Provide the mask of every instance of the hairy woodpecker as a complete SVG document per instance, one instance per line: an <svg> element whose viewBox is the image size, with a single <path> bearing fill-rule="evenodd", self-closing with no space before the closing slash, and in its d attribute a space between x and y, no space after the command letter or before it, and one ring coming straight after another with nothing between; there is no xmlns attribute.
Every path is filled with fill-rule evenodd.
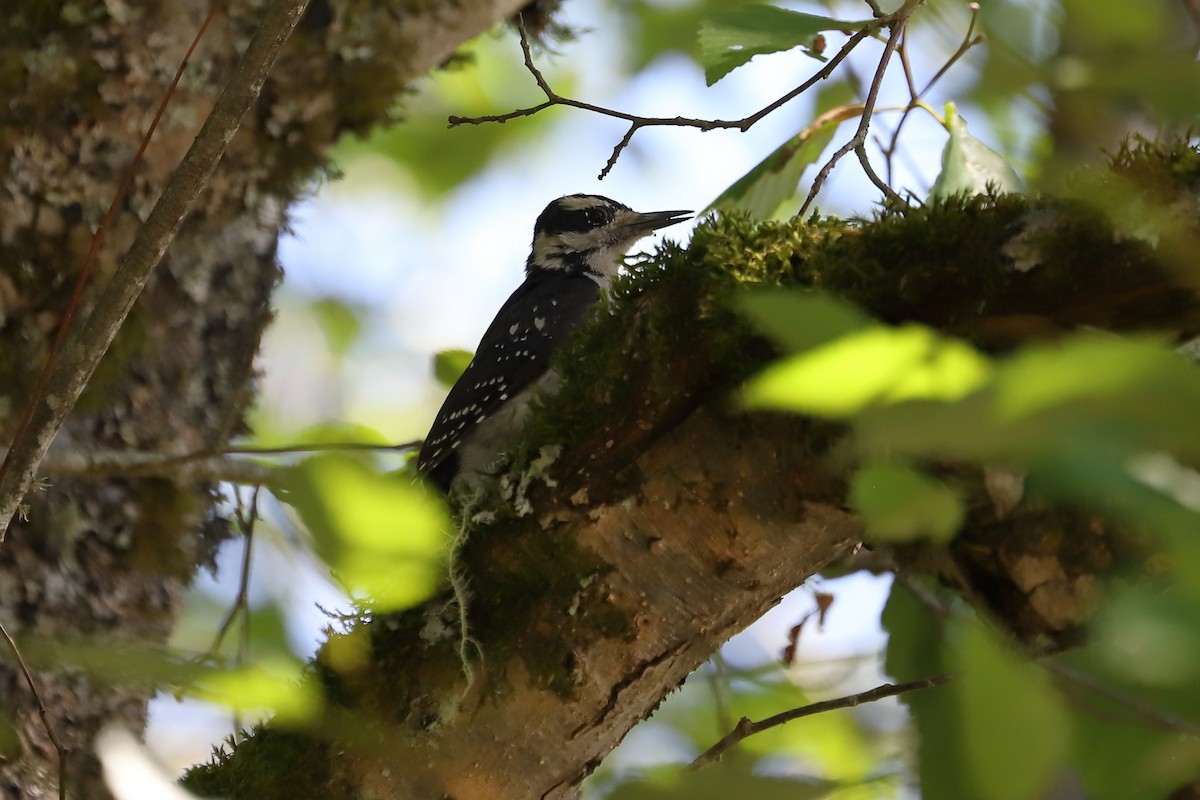
<svg viewBox="0 0 1200 800"><path fill-rule="evenodd" d="M601 196L575 193L552 201L537 219L524 282L508 298L480 341L475 356L449 393L421 447L416 468L447 494L457 476L486 471L506 447L511 446L519 436L532 392L538 387L553 392L556 378L548 369L552 353L561 346L616 274L627 248L654 230L680 222L689 217L690 211L635 212L623 204Z"/></svg>

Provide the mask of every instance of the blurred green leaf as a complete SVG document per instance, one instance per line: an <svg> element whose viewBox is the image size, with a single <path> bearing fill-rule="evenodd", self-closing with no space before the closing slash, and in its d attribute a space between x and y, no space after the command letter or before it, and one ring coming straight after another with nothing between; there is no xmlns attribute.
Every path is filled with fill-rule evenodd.
<svg viewBox="0 0 1200 800"><path fill-rule="evenodd" d="M349 593L364 599L378 610L397 610L409 607L429 598L441 584L444 560L452 529L444 504L406 473L382 475L359 461L343 455L324 455L306 460L288 472L281 499L295 507L311 533L319 553Z"/></svg>
<svg viewBox="0 0 1200 800"><path fill-rule="evenodd" d="M362 331L362 319L367 311L363 308L353 306L337 298L325 297L313 301L310 305L310 310L325 336L331 352L338 357L343 357L352 345L360 338Z"/></svg>
<svg viewBox="0 0 1200 800"><path fill-rule="evenodd" d="M633 29L628 37L632 53L632 68L636 71L642 70L656 58L664 53L675 52L682 53L700 65L701 60L697 32L703 20L717 11L743 6L746 0L701 0L680 4L666 4L652 0L634 0L626 6L628 23Z"/></svg>
<svg viewBox="0 0 1200 800"><path fill-rule="evenodd" d="M275 432L266 436L256 436L249 442L240 443L256 447L272 447L285 448L293 446L350 443L380 445L386 445L391 442L379 431L368 426L339 420L329 420L297 431Z"/></svg>
<svg viewBox="0 0 1200 800"><path fill-rule="evenodd" d="M1001 155L969 134L966 123L958 114L953 104L946 104L946 125L950 135L942 154L942 168L930 192L931 199L942 199L959 194L974 195L985 193L990 185L1003 192L1025 192L1024 182Z"/></svg>
<svg viewBox="0 0 1200 800"><path fill-rule="evenodd" d="M21 756L23 749L19 733L14 726L8 713L0 713L0 757L6 761L15 760Z"/></svg>
<svg viewBox="0 0 1200 800"><path fill-rule="evenodd" d="M962 737L962 721L955 694L949 685L937 688L901 695L899 699L912 713L916 730L917 770L923 800L959 800L973 796L968 777ZM945 673L950 667L942 638L942 626L907 588L894 583L881 617L881 623L888 636L885 670L896 681L910 681Z"/></svg>
<svg viewBox="0 0 1200 800"><path fill-rule="evenodd" d="M711 86L734 69L748 63L753 56L787 50L800 46L809 55L820 58L811 48L815 37L821 32L831 30L848 31L861 29L870 20L846 21L793 11L770 5L749 5L733 11L715 13L702 22L699 32L699 40L702 62L705 67L707 84Z"/></svg>
<svg viewBox="0 0 1200 800"><path fill-rule="evenodd" d="M1070 723L1059 696L1053 688L1045 671L1010 652L980 623L967 626L958 653L958 679L952 687L961 701L962 726L970 780L975 789L969 796L984 797L994 800L1028 800L1043 796L1050 790L1067 755L1070 741Z"/></svg>
<svg viewBox="0 0 1200 800"><path fill-rule="evenodd" d="M332 153L333 161L347 172L356 160L385 158L402 169L402 177L411 179L424 198L439 199L485 168L509 147L517 147L548 128L559 117L552 110L500 124L465 124L446 130L449 116L474 117L500 114L541 102L544 98L525 68L513 33L507 32L501 36L480 36L463 50L472 62L460 69L435 71L417 95L404 99L403 124L375 127L365 139L350 135L342 136ZM549 81L562 95L571 96L575 83L573 73L542 64ZM372 170L371 175L387 175L386 171Z"/></svg>
<svg viewBox="0 0 1200 800"><path fill-rule="evenodd" d="M1106 602L1090 630L1087 645L1055 656L1055 661L1073 671L1062 683L1075 697L1073 762L1090 797L1100 800L1159 800L1200 773L1200 740L1170 729L1111 699L1111 694L1133 698L1140 708L1179 719L1200 728L1200 648L1200 595L1177 583L1173 586L1139 584L1110 585ZM1092 686L1107 687L1105 695L1088 689Z"/></svg>
<svg viewBox="0 0 1200 800"><path fill-rule="evenodd" d="M769 366L747 384L745 397L749 407L766 407L837 418L851 415L874 403L893 403L921 398L956 399L968 394L986 380L989 368L988 360L964 343L944 338L921 326L906 325L898 328L878 326L849 334L806 353L795 355Z"/></svg>
<svg viewBox="0 0 1200 800"><path fill-rule="evenodd" d="M738 307L759 329L781 347L794 352L802 352L829 342L856 331L873 326L875 322L856 306L827 293L776 288L754 288L744 292L737 300Z"/></svg>
<svg viewBox="0 0 1200 800"><path fill-rule="evenodd" d="M763 800L817 800L828 796L845 785L813 778L764 776L753 773L738 759L725 759L701 771L690 770L686 765L673 765L644 770L637 779L623 783L607 796L611 800L676 800L681 797L693 800L728 800L735 797L750 797Z"/></svg>
<svg viewBox="0 0 1200 800"><path fill-rule="evenodd" d="M212 644L222 622L229 613L231 603L219 602L204 590L194 587L186 595L182 613L177 620L169 641L171 649L183 652L206 652ZM248 652L251 659L271 657L289 657L293 654L288 640L284 612L275 602L251 608L250 617L250 633ZM241 638L240 627L243 621L240 617L223 640L219 655L232 656L239 647Z"/></svg>
<svg viewBox="0 0 1200 800"><path fill-rule="evenodd" d="M436 352L433 361L433 373L439 384L448 389L454 385L470 363L474 355L471 351L459 349L452 349Z"/></svg>
<svg viewBox="0 0 1200 800"><path fill-rule="evenodd" d="M202 700L226 706L241 712L272 712L275 722L298 723L311 720L321 711L322 699L316 682L304 679L303 664L300 660L269 659L237 668L207 672L188 688L188 694Z"/></svg>
<svg viewBox="0 0 1200 800"><path fill-rule="evenodd" d="M872 464L859 469L851 480L850 501L853 508L863 516L868 537L877 541L900 542L926 537L936 541L947 541L953 537L963 522L965 512L960 498L953 490L931 476L907 466L896 464Z"/></svg>
<svg viewBox="0 0 1200 800"><path fill-rule="evenodd" d="M857 93L848 81L843 80L824 87L819 94L815 108L816 118L812 124L788 140L720 194L701 214L714 210L744 210L756 219L767 220L773 216L783 202L794 195L804 170L818 159L828 145L841 121L861 115L862 104L848 105Z"/></svg>
<svg viewBox="0 0 1200 800"><path fill-rule="evenodd" d="M860 438L867 450L912 456L1014 461L1022 463L1077 454L1111 459L1155 448L1188 455L1200 455L1200 372L1170 349L1156 342L1085 333L1054 344L1030 346L997 364L987 389L958 403L920 403L867 409L857 422Z"/></svg>
<svg viewBox="0 0 1200 800"><path fill-rule="evenodd" d="M1200 719L1200 660L1200 596L1177 587L1169 588L1141 586L1122 587L1098 614L1087 652L1092 658L1092 671L1101 672L1107 681L1119 680L1127 689L1156 693L1171 711Z"/></svg>
<svg viewBox="0 0 1200 800"><path fill-rule="evenodd" d="M1175 796L1174 791L1194 780L1200 772L1200 743L1193 739L1122 720L1117 723L1093 714L1082 713L1074 715L1073 767L1078 770L1088 800L1161 800Z"/></svg>

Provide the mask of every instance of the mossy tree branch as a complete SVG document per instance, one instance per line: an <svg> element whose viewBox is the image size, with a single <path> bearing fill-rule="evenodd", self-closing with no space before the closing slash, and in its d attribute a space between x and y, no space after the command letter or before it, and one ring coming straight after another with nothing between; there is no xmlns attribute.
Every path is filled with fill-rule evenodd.
<svg viewBox="0 0 1200 800"><path fill-rule="evenodd" d="M530 496L533 511L474 531L462 554L472 598L468 616L482 655L468 683L444 599L394 618L363 622L326 644L315 669L334 705L311 733L264 729L185 780L196 791L232 797L350 797L366 793L410 797L573 797L580 782L635 723L732 634L859 540L859 522L846 509L841 427L787 416L738 413L729 403L739 380L770 358L770 348L731 311L737 288L749 284L817 286L839 292L888 321L922 321L996 351L1084 324L1115 331L1159 330L1183 338L1200 330L1200 305L1168 251L1118 235L1102 216L1080 204L1005 197L961 201L870 222L754 225L734 219L701 226L687 251L668 245L617 288L615 313L598 317L563 357L566 387L541 413L529 445L564 444L565 450ZM1111 529L1070 509L1023 508L1002 517L990 509L976 474L966 531L946 551L896 550L889 555L907 571L948 579L970 600L1021 636L1068 634L1085 621L1114 557ZM1197 196L1197 152L1170 148L1136 156L1160 162L1124 166L1175 175L1179 198ZM366 645L372 657L347 668L338 654L351 640ZM1029 559L1038 560L1041 580L1029 582ZM303 764L303 787L286 773Z"/></svg>

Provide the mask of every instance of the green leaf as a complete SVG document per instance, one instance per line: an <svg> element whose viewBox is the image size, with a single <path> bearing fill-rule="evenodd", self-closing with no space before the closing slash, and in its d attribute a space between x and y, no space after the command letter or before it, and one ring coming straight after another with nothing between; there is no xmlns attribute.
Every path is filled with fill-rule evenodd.
<svg viewBox="0 0 1200 800"><path fill-rule="evenodd" d="M960 678L953 687L961 702L962 726L970 780L975 789L969 796L1001 800L1026 800L1046 796L1067 756L1070 740L1070 723L1059 696L1042 669L1018 658L993 637L980 623L967 627L958 655Z"/></svg>
<svg viewBox="0 0 1200 800"><path fill-rule="evenodd" d="M926 537L939 541L946 541L952 538L961 526L965 513L961 500L953 490L931 476L906 466L895 464L875 464L863 467L854 474L850 490L850 504L863 516L868 537L877 541L900 542Z"/></svg>
<svg viewBox="0 0 1200 800"><path fill-rule="evenodd" d="M699 32L701 60L705 67L707 84L711 86L734 69L748 63L753 56L787 50L800 46L812 57L821 57L809 48L817 34L831 30L859 30L870 21L845 21L793 11L769 5L750 5L734 11L715 13L702 23Z"/></svg>
<svg viewBox="0 0 1200 800"><path fill-rule="evenodd" d="M987 359L965 343L943 338L923 326L907 325L899 328L877 326L850 334L808 352L790 357L770 366L747 384L745 397L749 407L766 407L837 418L851 415L874 403L889 403L926 398L949 400L965 396L985 381L990 368Z"/></svg>
<svg viewBox="0 0 1200 800"><path fill-rule="evenodd" d="M439 587L452 528L443 503L405 472L387 475L376 472L359 461L343 455L324 455L306 460L286 473L281 498L297 509L313 537L318 551L347 591L370 602L374 609L397 610L410 607L430 597Z"/></svg>
<svg viewBox="0 0 1200 800"><path fill-rule="evenodd" d="M899 700L911 710L917 734L917 767L922 799L927 800L959 800L972 796L968 779L961 730L961 719L952 685L901 695ZM892 678L899 681L915 680L946 672L950 667L942 638L942 628L920 601L906 588L894 583L880 621L888 636L885 669Z"/></svg>
<svg viewBox="0 0 1200 800"><path fill-rule="evenodd" d="M946 104L946 126L950 134L942 154L942 169L931 190L930 199L942 199L959 194L974 195L985 193L990 185L1003 192L1020 193L1026 191L1022 180L1002 156L969 134L966 123L958 114L953 104Z"/></svg>
<svg viewBox="0 0 1200 800"><path fill-rule="evenodd" d="M311 302L310 309L325 336L331 352L338 357L344 356L351 346L360 338L362 330L362 318L366 313L364 309L353 306L337 298L325 297Z"/></svg>
<svg viewBox="0 0 1200 800"><path fill-rule="evenodd" d="M691 800L726 800L732 797L751 797L763 800L816 800L827 797L840 788L838 783L813 778L761 775L751 772L746 762L736 759L725 759L701 771L692 770L684 765L668 765L646 770L635 779L623 783L606 796L611 800L675 800L682 797Z"/></svg>
<svg viewBox="0 0 1200 800"><path fill-rule="evenodd" d="M1086 684L1101 686L1135 699L1143 708L1200 726L1200 649L1200 594L1180 580L1169 586L1141 581L1128 585L1115 584L1106 591L1105 604L1090 630L1087 645L1056 656L1054 660L1086 678ZM1171 791L1200 775L1200 740L1155 725L1124 708L1112 719L1100 711L1113 707L1099 695L1084 694L1074 721L1074 762L1089 796L1101 800L1157 800L1171 795ZM1076 680L1071 684L1085 686L1085 681Z"/></svg>
<svg viewBox="0 0 1200 800"><path fill-rule="evenodd" d="M816 161L832 139L841 121L861 115L862 104L847 105L855 97L855 91L847 81L840 81L821 89L815 108L817 117L812 124L785 142L753 168L721 193L702 214L714 210L744 210L757 219L766 220L771 218L782 203L794 195L804 170Z"/></svg>
<svg viewBox="0 0 1200 800"><path fill-rule="evenodd" d="M857 419L860 442L869 450L907 456L1011 461L1032 466L1044 460L1062 465L1063 459L1116 458L1155 449L1191 456L1200 455L1200 374L1193 365L1159 343L1085 333L1052 345L1031 346L997 364L985 390L958 403L930 403L872 408Z"/></svg>
<svg viewBox="0 0 1200 800"><path fill-rule="evenodd" d="M802 352L874 325L873 320L856 306L832 295L820 292L775 288L754 288L744 292L737 300L738 309L749 317L756 327L782 348L795 352Z"/></svg>
<svg viewBox="0 0 1200 800"><path fill-rule="evenodd" d="M275 722L301 722L313 719L320 710L322 702L316 681L303 679L303 663L294 659L270 659L233 669L208 671L186 689L188 694L206 701L223 705L241 712L272 712Z"/></svg>
<svg viewBox="0 0 1200 800"><path fill-rule="evenodd" d="M469 351L460 349L451 349L437 352L433 359L433 373L439 384L448 389L454 385L470 363L473 358L474 354Z"/></svg>

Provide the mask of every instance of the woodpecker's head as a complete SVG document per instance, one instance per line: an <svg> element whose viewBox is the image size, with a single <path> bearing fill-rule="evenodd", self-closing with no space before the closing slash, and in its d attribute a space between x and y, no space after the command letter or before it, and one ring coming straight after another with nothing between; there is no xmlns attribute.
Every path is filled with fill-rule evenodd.
<svg viewBox="0 0 1200 800"><path fill-rule="evenodd" d="M585 273L604 283L616 275L622 257L635 242L655 230L682 221L690 216L691 211L672 211L639 213L616 201L597 195L576 194L559 198L551 202L538 218L535 226L532 251L527 261L526 271L529 275L538 270L559 270Z"/></svg>

